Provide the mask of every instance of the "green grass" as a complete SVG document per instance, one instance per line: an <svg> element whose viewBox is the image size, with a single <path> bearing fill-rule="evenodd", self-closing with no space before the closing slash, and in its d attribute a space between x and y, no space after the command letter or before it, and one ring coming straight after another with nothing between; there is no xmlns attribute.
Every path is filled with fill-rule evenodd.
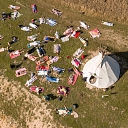
<svg viewBox="0 0 128 128"><path fill-rule="evenodd" d="M73 117L68 115L63 118L58 115L53 111L54 119L57 122L61 122L61 124L65 126L65 128L69 127L76 128L127 128L127 120L128 116L127 101L128 94L127 91L128 87L127 84L128 82L127 77L128 73L127 70L120 79L115 85L115 88L108 90L107 92L90 90L86 88L81 76L79 78L77 82L74 86L67 84L68 77L69 75L67 71L60 76L65 79L58 84L51 83L53 84L41 83L38 81L35 82L35 85L39 85L45 87L45 92L39 96L41 99L44 94L51 94L54 89L57 89L58 85L62 85L69 86L71 90L70 94L69 94L68 98L64 98L60 103L57 99L50 101L50 106L47 107L51 109L63 107L64 103L67 107L73 107L72 104L76 102L79 106L75 111L79 114L79 118L75 119ZM58 3L56 6L53 1L37 1L36 0L39 12L37 14L33 14L31 11L30 5L34 3L29 0L26 1L22 0L17 0L24 5L20 11L23 15L15 21L13 20L0 21L0 34L4 35L4 39L0 41L2 47L6 47L8 41L10 41L12 36L17 36L20 40L16 43L12 45L12 49L16 50L17 49L21 49L23 46L27 51L27 46L25 45L29 42L26 39L27 35L31 35L40 32L39 40L42 40L45 35L54 36L55 31L58 30L62 34L66 30L66 26L73 25L75 29L79 24L79 20L88 22L87 23L91 25L90 30L97 27L100 29L106 29L112 30L122 36L127 36L128 24L120 24L115 22L115 27L109 28L100 24L103 19L97 18L89 17L85 15L82 15L78 12L71 10L70 11L70 7L64 7ZM25 88L24 84L29 77L27 74L25 77L15 78L15 70L10 69L10 63L14 63L14 60L20 63L21 62L23 63L22 66L31 69L31 71L35 71L35 63L28 60L22 61L23 53L21 56L11 60L7 52L3 52L5 53L0 53L0 69L7 69L7 72L5 72L5 76L9 77L9 81L14 80L21 82L23 88ZM62 47L62 50L60 54L61 58L58 62L53 64L53 65L61 67L67 69L73 66L71 64L71 59L67 59L67 56L72 56L72 55L76 49L82 46L82 43L77 39L70 39L70 41L62 43L60 39L55 43L60 43ZM6 99L1 95L0 101L1 105L0 106L0 110L4 110L5 114L10 115L26 128L25 120L20 118L21 112L19 107L23 107L22 101L26 98L25 97L21 97L16 101L16 105L10 102L1 102ZM111 52L115 52L119 56L121 56L127 59L128 62L127 51L126 53L127 48L121 49L116 49L114 45L112 44L111 39L105 40L100 40L100 38L96 39L91 39L88 31L84 30L82 36L89 38L89 46L85 50L85 54L88 54L88 50L96 50L101 44L106 45L106 41L110 50L111 48ZM58 25L51 27L45 24L40 26L38 30L34 30L28 33L21 31L18 27L19 24L28 25L31 19L35 19L39 18L42 14L48 18L50 17L58 21ZM15 4L14 0L12 3L8 0L4 1L0 0L0 11L8 12L12 11L7 8L9 4ZM58 17L52 14L51 10L54 6L60 9L64 12L62 17ZM53 43L51 42L44 45L44 49L45 48L48 55L53 55ZM110 96L103 99L100 97L104 94L110 94ZM28 105L25 109L25 111L32 107ZM37 55L36 52L33 54ZM113 94L110 93L117 93Z"/></svg>

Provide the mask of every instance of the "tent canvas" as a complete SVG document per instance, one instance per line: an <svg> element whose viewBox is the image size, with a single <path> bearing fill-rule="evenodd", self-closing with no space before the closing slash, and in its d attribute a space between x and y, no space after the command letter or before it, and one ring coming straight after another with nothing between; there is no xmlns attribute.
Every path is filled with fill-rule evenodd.
<svg viewBox="0 0 128 128"><path fill-rule="evenodd" d="M83 72L83 78L87 78L86 80L88 84L89 84L98 88L107 88L116 82L119 78L120 71L120 67L117 61L111 57L106 55L104 56L103 57L101 53L98 53L100 54L91 59L84 65ZM93 75L93 79L95 76L95 81L93 84L90 80Z"/></svg>

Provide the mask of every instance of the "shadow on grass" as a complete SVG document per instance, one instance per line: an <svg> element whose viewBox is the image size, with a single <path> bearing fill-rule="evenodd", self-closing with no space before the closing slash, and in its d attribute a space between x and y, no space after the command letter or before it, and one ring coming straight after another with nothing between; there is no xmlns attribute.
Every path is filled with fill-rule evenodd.
<svg viewBox="0 0 128 128"><path fill-rule="evenodd" d="M128 51L124 52L116 52L110 55L111 56L119 63L120 67L120 79L125 73L126 71L127 73L128 67Z"/></svg>
<svg viewBox="0 0 128 128"><path fill-rule="evenodd" d="M18 64L10 64L10 68L12 69L16 69L21 67L22 63L22 62Z"/></svg>
<svg viewBox="0 0 128 128"><path fill-rule="evenodd" d="M118 93L116 92L113 92L109 94L114 95Z"/></svg>
<svg viewBox="0 0 128 128"><path fill-rule="evenodd" d="M16 68L20 68L22 64L22 62L20 63L15 66Z"/></svg>
<svg viewBox="0 0 128 128"><path fill-rule="evenodd" d="M56 100L54 99L59 98L53 94L48 94L47 96L51 98L52 100Z"/></svg>
<svg viewBox="0 0 128 128"><path fill-rule="evenodd" d="M76 110L79 106L77 103L74 103L73 106Z"/></svg>
<svg viewBox="0 0 128 128"><path fill-rule="evenodd" d="M32 48L26 52L29 54L31 54L37 49L34 47Z"/></svg>

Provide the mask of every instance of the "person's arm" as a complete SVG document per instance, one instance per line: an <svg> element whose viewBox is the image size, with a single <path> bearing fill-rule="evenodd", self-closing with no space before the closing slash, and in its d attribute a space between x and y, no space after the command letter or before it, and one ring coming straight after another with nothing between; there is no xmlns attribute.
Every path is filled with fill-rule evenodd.
<svg viewBox="0 0 128 128"><path fill-rule="evenodd" d="M65 110L67 110L67 107L64 105Z"/></svg>

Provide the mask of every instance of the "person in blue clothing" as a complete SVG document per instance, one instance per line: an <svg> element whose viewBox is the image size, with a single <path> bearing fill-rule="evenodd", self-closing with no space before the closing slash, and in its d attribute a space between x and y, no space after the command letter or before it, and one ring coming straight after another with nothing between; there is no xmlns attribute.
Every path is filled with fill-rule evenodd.
<svg viewBox="0 0 128 128"><path fill-rule="evenodd" d="M47 76L45 77L48 82L53 82L58 83L60 81L59 78L54 77L50 76Z"/></svg>
<svg viewBox="0 0 128 128"><path fill-rule="evenodd" d="M54 72L55 71L59 74L63 73L65 70L65 69L53 66L52 68Z"/></svg>
<svg viewBox="0 0 128 128"><path fill-rule="evenodd" d="M49 101L51 100L51 97L47 96L49 95L45 95L43 96L44 100Z"/></svg>
<svg viewBox="0 0 128 128"><path fill-rule="evenodd" d="M67 108L65 105L64 108L58 109L56 109L56 111L59 115L63 115L63 117L68 114L71 115L72 111L73 113L72 108Z"/></svg>
<svg viewBox="0 0 128 128"><path fill-rule="evenodd" d="M51 42L55 42L55 37L49 36L45 36L43 40L46 42L53 41Z"/></svg>
<svg viewBox="0 0 128 128"><path fill-rule="evenodd" d="M34 5L31 5L32 11L33 13L37 13L38 12L36 4L32 4Z"/></svg>

